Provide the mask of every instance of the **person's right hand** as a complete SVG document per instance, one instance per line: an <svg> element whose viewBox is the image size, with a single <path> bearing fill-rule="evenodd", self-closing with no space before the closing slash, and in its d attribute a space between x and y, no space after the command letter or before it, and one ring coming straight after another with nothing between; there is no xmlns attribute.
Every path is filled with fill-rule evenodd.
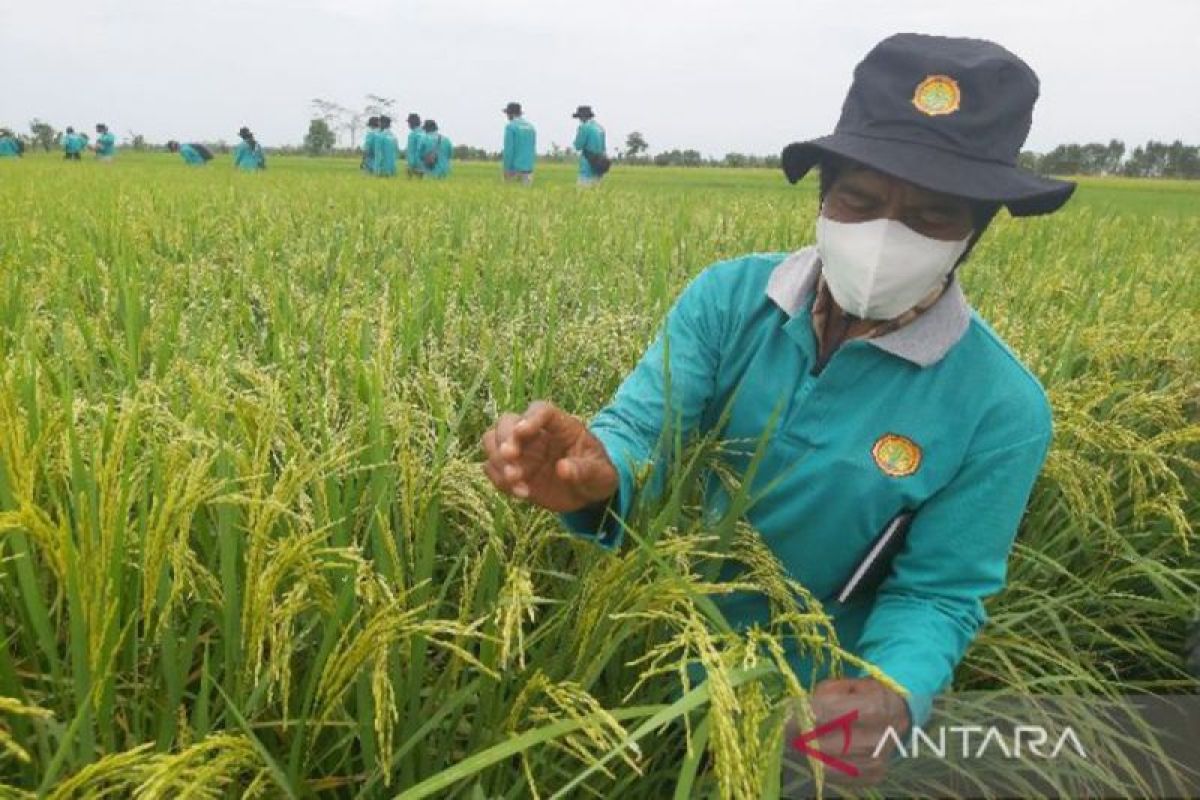
<svg viewBox="0 0 1200 800"><path fill-rule="evenodd" d="M534 401L521 416L507 412L484 434L481 443L487 457L482 468L499 491L524 499L557 513L575 511L611 498L619 486L618 474L601 442L588 431L583 421L546 402Z"/></svg>

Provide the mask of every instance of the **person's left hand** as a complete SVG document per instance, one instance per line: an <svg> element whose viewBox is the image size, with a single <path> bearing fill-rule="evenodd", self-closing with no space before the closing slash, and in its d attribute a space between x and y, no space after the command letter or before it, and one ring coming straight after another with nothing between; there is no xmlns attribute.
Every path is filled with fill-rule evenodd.
<svg viewBox="0 0 1200 800"><path fill-rule="evenodd" d="M829 729L821 735L806 740L807 746L838 761L834 764L826 760L825 779L845 785L875 785L884 779L894 742L891 738L878 748L880 741L890 726L898 737L903 737L910 725L907 705L902 696L873 678L841 678L821 681L815 687L810 699L815 722L812 731L828 725ZM803 748L797 748L794 743L804 734L793 719L786 734L785 747L790 749L792 759L803 755Z"/></svg>

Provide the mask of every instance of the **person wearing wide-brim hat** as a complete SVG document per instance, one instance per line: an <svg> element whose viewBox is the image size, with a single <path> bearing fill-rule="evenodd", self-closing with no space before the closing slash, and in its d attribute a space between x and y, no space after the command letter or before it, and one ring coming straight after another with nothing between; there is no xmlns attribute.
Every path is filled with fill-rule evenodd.
<svg viewBox="0 0 1200 800"><path fill-rule="evenodd" d="M575 143L571 145L580 155L580 172L576 184L582 186L596 186L608 171L608 156L606 150L604 128L597 121L591 106L578 106L570 117L581 122L575 131Z"/></svg>
<svg viewBox="0 0 1200 800"><path fill-rule="evenodd" d="M426 174L433 178L440 179L448 177L450 171L453 147L451 141L442 134L436 121L431 119L426 119L423 123L423 137L420 153L422 166Z"/></svg>
<svg viewBox="0 0 1200 800"><path fill-rule="evenodd" d="M425 168L420 157L424 146L425 135L423 130L421 117L415 113L408 113L406 123L410 129L407 137L405 154L407 167L408 178L424 178Z"/></svg>
<svg viewBox="0 0 1200 800"><path fill-rule="evenodd" d="M517 182L526 185L531 185L536 155L536 131L533 125L524 118L521 104L517 102L508 102L503 111L508 120L504 130L502 154L502 164L503 176L506 181Z"/></svg>
<svg viewBox="0 0 1200 800"><path fill-rule="evenodd" d="M607 160L605 130L595 119L595 115L590 105L579 105L571 117L580 121L573 143L573 149L580 153L579 163L578 182L579 186L591 186L597 184L605 174Z"/></svg>
<svg viewBox="0 0 1200 800"><path fill-rule="evenodd" d="M982 600L1004 588L1007 556L1051 437L1051 410L1041 384L968 304L956 273L1001 206L1016 217L1053 212L1069 199L1074 185L1033 175L1016 166L1038 92L1038 77L1019 57L988 41L901 34L880 42L859 64L834 134L787 146L781 159L789 181L819 166L821 202L815 227L816 245L788 254L752 255L712 265L692 281L669 312L662 332L604 409L587 423L547 402L535 402L522 414L504 414L483 438L486 474L500 490L557 512L570 530L615 549L639 491L659 492L674 442L705 434L733 442L722 451L723 471L745 474L753 501L745 515L791 578L811 591L832 617L841 645L882 672L856 668L848 678L831 679L826 664L789 639L788 664L803 681L814 675L813 704L820 721L857 708L852 752L842 757L868 781L881 777L888 750L857 752L863 742L873 747L888 724L900 731L924 721L984 620ZM772 601L756 593L713 597L728 620L738 628L773 623ZM719 512L731 502L716 479L706 500Z"/></svg>
<svg viewBox="0 0 1200 800"><path fill-rule="evenodd" d="M237 133L241 140L233 149L233 158L235 167L244 171L258 171L267 169L264 151L248 127L242 126Z"/></svg>

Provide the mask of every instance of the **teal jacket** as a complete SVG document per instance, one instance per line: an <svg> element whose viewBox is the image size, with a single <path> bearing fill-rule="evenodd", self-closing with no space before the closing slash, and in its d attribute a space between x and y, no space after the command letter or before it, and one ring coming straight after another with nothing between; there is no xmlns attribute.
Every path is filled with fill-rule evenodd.
<svg viewBox="0 0 1200 800"><path fill-rule="evenodd" d="M64 134L62 140L62 145L65 152L71 154L80 153L86 148L87 140L82 134L74 133L72 134Z"/></svg>
<svg viewBox="0 0 1200 800"><path fill-rule="evenodd" d="M789 255L754 255L711 266L691 283L668 314L665 327L609 403L589 424L619 471L620 487L605 516L580 511L562 516L569 529L616 548L622 535L613 515L628 516L636 493L635 471L652 464L648 487L664 479L659 441L665 415L664 355L669 351L670 405L686 435L714 431L729 444L728 467L743 474L758 441L771 429L750 491L761 496L746 516L791 576L809 589L832 617L842 645L874 664L908 690L908 705L914 725L927 720L933 697L949 685L954 669L986 618L982 600L1005 586L1007 559L1031 489L1045 459L1051 437L1051 413L1043 388L994 332L968 306L956 281L934 306L911 323L885 336L845 342L817 375L811 308L819 267L814 247ZM887 577L863 596L840 604L835 598L886 523L902 510L916 512L903 549L894 557ZM738 592L717 601L732 625L743 626L768 621L771 612L762 596ZM811 675L811 663L792 651L788 654L799 676ZM714 483L713 510L728 501ZM730 413L723 429L715 430L727 405Z"/></svg>
<svg viewBox="0 0 1200 800"><path fill-rule="evenodd" d="M509 121L505 127L502 158L504 172L532 172L535 164L536 142L536 131L533 125L520 116Z"/></svg>
<svg viewBox="0 0 1200 800"><path fill-rule="evenodd" d="M450 140L438 132L424 134L421 151L422 165L427 173L436 178L443 178L449 175L452 152L452 144ZM425 154L433 151L438 156L432 167L424 163Z"/></svg>
<svg viewBox="0 0 1200 800"><path fill-rule="evenodd" d="M16 139L12 137L5 136L0 138L0 158L7 157L21 157L21 150Z"/></svg>
<svg viewBox="0 0 1200 800"><path fill-rule="evenodd" d="M253 171L265 169L265 156L261 147L257 142L252 146L243 140L236 145L233 152L235 166L239 169L247 171Z"/></svg>
<svg viewBox="0 0 1200 800"><path fill-rule="evenodd" d="M425 134L420 128L415 129L410 129L406 143L406 162L409 169L418 172L425 172L425 167L421 160L421 155L424 145Z"/></svg>
<svg viewBox="0 0 1200 800"><path fill-rule="evenodd" d="M587 178L597 177L583 154L587 152L594 153L606 153L605 130L593 119L579 125L573 144L573 148L580 153L579 166L579 176Z"/></svg>
<svg viewBox="0 0 1200 800"><path fill-rule="evenodd" d="M110 132L98 135L96 143L96 156L113 156L115 153L115 148L116 136Z"/></svg>
<svg viewBox="0 0 1200 800"><path fill-rule="evenodd" d="M373 142L373 149L372 172L377 175L387 177L396 175L399 149L395 134L389 129L384 129L376 133Z"/></svg>
<svg viewBox="0 0 1200 800"><path fill-rule="evenodd" d="M365 134L362 147L363 153L361 164L361 168L370 173L374 173L375 141L378 134L377 130L369 128Z"/></svg>
<svg viewBox="0 0 1200 800"><path fill-rule="evenodd" d="M180 144L179 153L186 163L190 165L198 165L203 166L206 162L200 152L190 144Z"/></svg>

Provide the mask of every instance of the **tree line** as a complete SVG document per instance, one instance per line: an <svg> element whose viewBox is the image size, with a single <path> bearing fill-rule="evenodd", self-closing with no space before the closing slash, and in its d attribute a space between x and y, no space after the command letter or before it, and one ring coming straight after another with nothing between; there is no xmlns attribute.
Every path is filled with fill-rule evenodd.
<svg viewBox="0 0 1200 800"><path fill-rule="evenodd" d="M1200 178L1200 146L1186 145L1180 140L1169 143L1152 140L1127 152L1126 143L1113 138L1106 144L1098 142L1083 144L1063 144L1044 154L1024 151L1020 157L1021 165L1042 174L1053 175L1116 175L1151 178Z"/></svg>

